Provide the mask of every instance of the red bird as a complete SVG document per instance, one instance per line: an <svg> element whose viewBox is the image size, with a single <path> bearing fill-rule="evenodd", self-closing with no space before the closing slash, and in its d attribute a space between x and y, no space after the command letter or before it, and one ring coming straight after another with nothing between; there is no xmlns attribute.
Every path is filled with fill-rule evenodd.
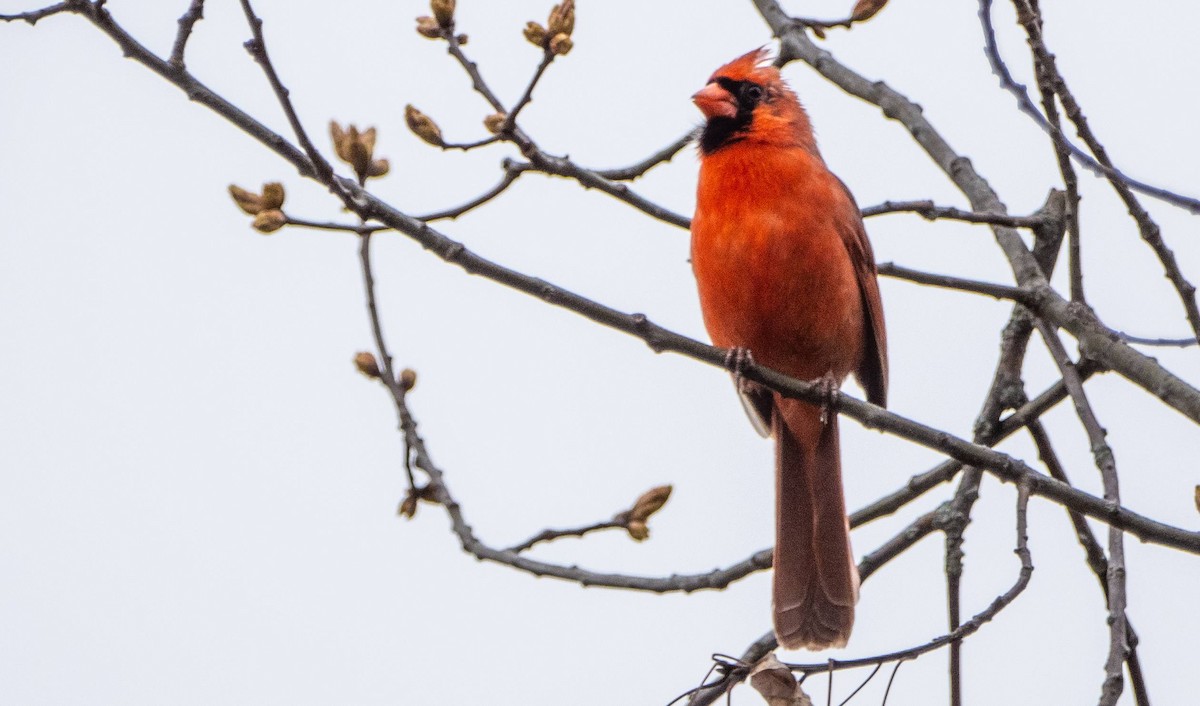
<svg viewBox="0 0 1200 706"><path fill-rule="evenodd" d="M714 345L752 354L755 362L802 380L819 380L834 390L853 372L872 403L886 404L887 376L886 336L875 262L858 207L846 186L829 170L819 153L807 114L776 68L764 64L768 53L759 48L718 69L692 100L707 118L698 144L701 158L696 211L692 224L691 255L705 324ZM819 406L787 398L746 381L738 381L744 403L760 433L776 438L776 542L774 551L773 620L780 646L815 650L845 645L852 629L860 581L852 553L841 478L837 418Z"/></svg>

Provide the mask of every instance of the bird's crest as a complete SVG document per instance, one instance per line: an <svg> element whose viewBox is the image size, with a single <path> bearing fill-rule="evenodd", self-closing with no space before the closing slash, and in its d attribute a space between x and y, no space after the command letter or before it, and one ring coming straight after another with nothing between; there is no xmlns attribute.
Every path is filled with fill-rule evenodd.
<svg viewBox="0 0 1200 706"><path fill-rule="evenodd" d="M725 78L737 81L751 80L760 83L766 83L779 77L778 69L770 65L771 57L768 48L764 46L751 51L737 58L721 67L710 76L710 82L719 78Z"/></svg>

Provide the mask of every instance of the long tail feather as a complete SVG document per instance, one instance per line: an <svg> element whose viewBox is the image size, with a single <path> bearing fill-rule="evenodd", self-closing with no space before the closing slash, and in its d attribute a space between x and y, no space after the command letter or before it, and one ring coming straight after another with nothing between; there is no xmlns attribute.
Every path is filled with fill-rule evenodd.
<svg viewBox="0 0 1200 706"><path fill-rule="evenodd" d="M841 478L837 415L831 415L826 423L821 422L819 408L802 402L776 397L772 426L777 445L776 468L776 541L774 553L773 613L775 630L779 643L785 648L818 650L845 645L851 632L858 595L859 579L852 553Z"/></svg>

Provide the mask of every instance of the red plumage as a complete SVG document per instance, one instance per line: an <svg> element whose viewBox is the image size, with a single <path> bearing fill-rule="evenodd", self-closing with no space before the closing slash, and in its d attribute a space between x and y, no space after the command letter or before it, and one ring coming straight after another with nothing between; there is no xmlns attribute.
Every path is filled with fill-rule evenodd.
<svg viewBox="0 0 1200 706"><path fill-rule="evenodd" d="M756 50L720 68L693 99L708 119L700 140L701 162L696 211L692 225L692 258L705 324L715 346L748 349L756 362L799 379L841 382L853 372L874 404L886 403L887 375L886 337L873 253L853 197L820 157L807 114L775 68L763 65L766 51ZM774 558L774 626L781 646L819 649L844 645L851 631L858 588L840 475L840 456L836 414L823 419L821 408L748 386L748 406L776 440L777 531Z"/></svg>

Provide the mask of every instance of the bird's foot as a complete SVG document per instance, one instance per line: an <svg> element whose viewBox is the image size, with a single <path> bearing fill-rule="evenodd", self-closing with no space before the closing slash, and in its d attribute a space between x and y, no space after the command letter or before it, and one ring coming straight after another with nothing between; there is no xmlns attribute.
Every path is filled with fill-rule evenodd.
<svg viewBox="0 0 1200 706"><path fill-rule="evenodd" d="M821 396L820 409L820 421L822 425L829 424L832 414L837 412L837 397L841 384L831 372L827 372L826 374L812 382L817 385Z"/></svg>
<svg viewBox="0 0 1200 706"><path fill-rule="evenodd" d="M745 379L744 374L746 369L755 364L753 356L749 348L742 347L735 347L728 350L725 359L724 364L733 377L738 393L745 394L752 392L757 387L754 383Z"/></svg>

